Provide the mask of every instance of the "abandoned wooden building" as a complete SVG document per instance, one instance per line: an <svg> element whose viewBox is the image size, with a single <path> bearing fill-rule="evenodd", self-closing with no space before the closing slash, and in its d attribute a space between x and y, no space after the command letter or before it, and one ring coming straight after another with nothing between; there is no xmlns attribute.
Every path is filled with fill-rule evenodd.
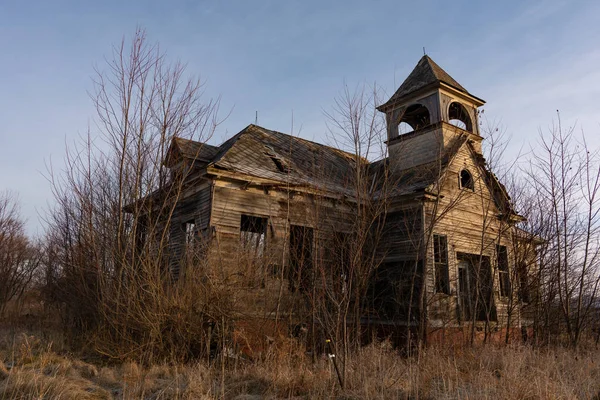
<svg viewBox="0 0 600 400"><path fill-rule="evenodd" d="M371 162L354 154L254 125L248 126L218 147L174 137L164 163L175 176L183 176L182 190L169 217L169 260L174 277L194 272L194 265L202 263L205 273L236 288L230 297L240 315L259 317L263 326L276 319L297 323L309 314L346 306L344 317L385 332L387 327L414 326L425 319L430 331L484 324L497 332L508 326L519 328L528 324L524 309L529 299L527 288L529 254L522 254L517 223L521 220L504 187L487 167L482 153L477 110L485 102L468 91L425 55L389 100L377 108L386 118L388 158ZM318 317L318 322L326 326L334 316Z"/></svg>

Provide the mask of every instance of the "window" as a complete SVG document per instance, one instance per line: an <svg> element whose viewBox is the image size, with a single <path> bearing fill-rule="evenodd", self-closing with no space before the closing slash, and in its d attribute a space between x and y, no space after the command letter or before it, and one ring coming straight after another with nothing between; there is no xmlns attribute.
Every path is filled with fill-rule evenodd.
<svg viewBox="0 0 600 400"><path fill-rule="evenodd" d="M312 271L313 261L313 228L302 226L290 225L289 265L288 276L290 290L294 291L299 290L303 291L308 289L310 281L310 275Z"/></svg>
<svg viewBox="0 0 600 400"><path fill-rule="evenodd" d="M519 263L518 269L519 285L519 298L521 302L526 303L531 303L531 298L530 289L528 276L527 265L524 263Z"/></svg>
<svg viewBox="0 0 600 400"><path fill-rule="evenodd" d="M266 245L266 235L268 222L268 218L245 215L241 214L240 233L240 241L243 249L255 257L263 256Z"/></svg>
<svg viewBox="0 0 600 400"><path fill-rule="evenodd" d="M510 294L510 281L508 259L508 255L506 246L496 245L497 255L497 262L499 274L500 292L501 297L508 297Z"/></svg>
<svg viewBox="0 0 600 400"><path fill-rule="evenodd" d="M464 189L470 189L468 190L474 191L474 183L473 178L471 174L467 169L463 169L460 173L460 187Z"/></svg>
<svg viewBox="0 0 600 400"><path fill-rule="evenodd" d="M196 238L196 227L195 220L191 220L186 222L183 227L185 235L185 241L186 247L193 246Z"/></svg>
<svg viewBox="0 0 600 400"><path fill-rule="evenodd" d="M441 293L450 294L449 274L447 248L447 237L442 235L433 235L434 247L434 267L435 289L436 293Z"/></svg>

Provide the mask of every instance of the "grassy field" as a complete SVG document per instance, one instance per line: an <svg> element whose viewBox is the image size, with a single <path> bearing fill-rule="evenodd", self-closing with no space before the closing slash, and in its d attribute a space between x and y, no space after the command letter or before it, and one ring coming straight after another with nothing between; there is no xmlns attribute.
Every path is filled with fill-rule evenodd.
<svg viewBox="0 0 600 400"><path fill-rule="evenodd" d="M456 349L430 348L418 358L402 358L386 342L365 347L351 357L348 363L345 389L341 390L335 372L329 360L321 359L314 363L292 342L266 353L262 360L253 362L238 360L223 370L218 363L210 364L203 362L191 365L157 365L144 367L132 362L115 365L91 364L65 352L58 343L22 334L13 336L6 334L0 338L0 399L220 399L274 399L299 398L378 399L600 399L600 350L575 351L559 348L534 349L524 346L495 347L491 346Z"/></svg>

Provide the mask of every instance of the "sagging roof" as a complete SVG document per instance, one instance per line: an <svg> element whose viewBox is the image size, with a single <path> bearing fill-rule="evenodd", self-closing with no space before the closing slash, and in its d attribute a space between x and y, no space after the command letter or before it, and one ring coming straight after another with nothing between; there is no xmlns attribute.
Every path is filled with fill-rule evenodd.
<svg viewBox="0 0 600 400"><path fill-rule="evenodd" d="M206 167L214 172L223 171L242 175L246 178L253 177L293 186L304 186L341 192L348 192L354 166L358 162L368 164L366 159L331 147L254 125L250 125L218 147L211 146L187 140L174 139L165 162L167 166L176 164L175 159L177 155L193 160L207 161ZM200 159L203 157L211 159Z"/></svg>
<svg viewBox="0 0 600 400"><path fill-rule="evenodd" d="M164 161L165 166L172 167L181 158L209 162L212 160L217 153L219 148L205 143L183 138L175 137L172 142L167 153L167 155Z"/></svg>
<svg viewBox="0 0 600 400"><path fill-rule="evenodd" d="M424 55L419 61L413 70L389 100L377 108L380 110L386 108L413 93L428 86L432 86L441 83L448 85L459 91L472 97L476 97L472 95L461 85L428 56Z"/></svg>

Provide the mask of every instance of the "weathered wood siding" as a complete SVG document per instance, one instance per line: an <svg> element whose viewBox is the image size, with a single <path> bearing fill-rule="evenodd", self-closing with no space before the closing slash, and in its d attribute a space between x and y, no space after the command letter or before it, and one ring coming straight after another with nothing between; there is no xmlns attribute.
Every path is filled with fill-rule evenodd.
<svg viewBox="0 0 600 400"><path fill-rule="evenodd" d="M435 280L433 262L434 257L432 240L427 249L427 291L429 295L429 316L434 325L446 326L457 323L458 278L457 253L487 256L491 259L494 299L498 323L506 323L509 302L507 297L501 297L500 293L496 254L496 244L506 246L509 252L509 268L512 273L513 264L512 227L498 218L500 212L486 183L485 177L467 144L461 147L439 182L442 196L439 200L428 202L425 206L425 229L426 233L446 235L448 244L448 263L451 293L447 294L440 293L434 294ZM474 182L474 191L460 187L460 172L466 168L472 175ZM513 324L519 320L518 310L515 306L512 317Z"/></svg>
<svg viewBox="0 0 600 400"><path fill-rule="evenodd" d="M172 275L176 278L181 274L181 268L185 263L186 241L186 223L191 222L195 224L195 232L196 240L201 240L203 237L202 232L209 228L212 197L212 183L207 180L195 187L190 189L182 194L182 198L177 204L170 219L169 246L169 256Z"/></svg>
<svg viewBox="0 0 600 400"><path fill-rule="evenodd" d="M313 261L317 266L324 256L325 243L333 237L334 232L344 232L349 230L348 220L351 209L337 201L305 193L291 192L279 189L268 189L239 182L220 179L215 181L210 223L214 230L214 236L210 254L213 273L239 287L237 302L248 306L242 308L247 312L255 315L274 316L277 310L282 314L297 313L308 306L305 299L298 293L291 293L288 279L289 241L289 231L291 224L313 228ZM243 214L268 219L265 250L260 260L249 260L241 247L240 223Z"/></svg>

